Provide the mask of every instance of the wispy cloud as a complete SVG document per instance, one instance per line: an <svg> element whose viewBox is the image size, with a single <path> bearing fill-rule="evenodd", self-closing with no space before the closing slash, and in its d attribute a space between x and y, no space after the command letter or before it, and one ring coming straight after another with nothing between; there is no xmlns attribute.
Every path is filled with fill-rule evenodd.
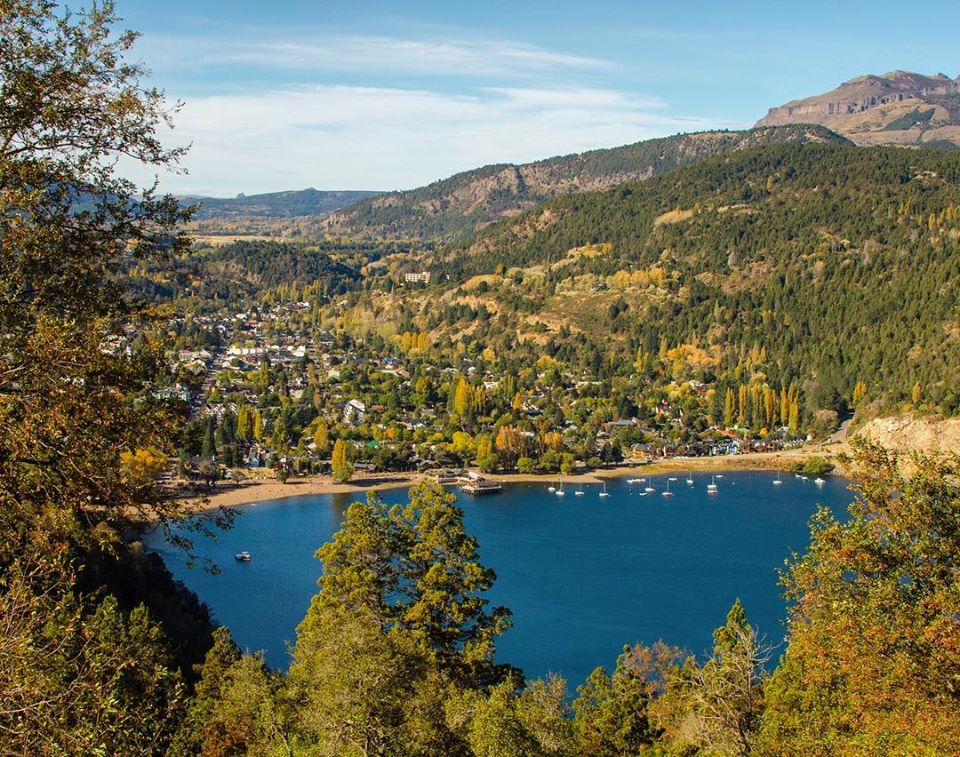
<svg viewBox="0 0 960 757"><path fill-rule="evenodd" d="M408 188L487 163L529 161L554 155L632 142L684 130L715 127L721 124L693 117L678 118L667 114L661 101L608 89L492 88L469 94L450 95L429 90L341 86L310 86L246 94L223 94L191 99L178 118L178 127L171 137L194 145L185 163L191 175L169 179L170 190L220 194L287 189L311 185L320 188Z"/></svg>
<svg viewBox="0 0 960 757"><path fill-rule="evenodd" d="M446 76L524 75L562 70L598 70L614 66L611 62L597 58L554 51L521 42L506 40L407 39L385 36L316 36L272 40L235 38L147 37L139 42L139 52L155 64L167 68L218 65L239 65L263 68L305 71L401 73Z"/></svg>

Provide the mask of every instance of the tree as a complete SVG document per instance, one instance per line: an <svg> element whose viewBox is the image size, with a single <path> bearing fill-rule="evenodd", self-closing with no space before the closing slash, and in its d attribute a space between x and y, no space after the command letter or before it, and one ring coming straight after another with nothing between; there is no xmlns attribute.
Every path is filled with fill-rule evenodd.
<svg viewBox="0 0 960 757"><path fill-rule="evenodd" d="M190 240L178 227L191 214L174 198L126 180L117 171L131 161L157 171L175 167L183 151L163 147L156 130L174 111L159 92L143 84L143 69L124 60L137 35L116 31L112 3L96 3L87 11L68 13L46 0L12 0L0 4L0 325L0 617L4 631L0 661L0 751L9 753L136 754L164 752L182 711L184 686L163 634L139 599L150 601L156 586L145 580L123 606L112 592L114 573L92 567L121 560L130 553L121 535L133 520L166 520L183 512L184 504L146 483L153 466L137 450L170 451L171 413L146 390L164 360L160 346L149 333L155 313L120 289L113 274L127 261L159 263L187 249ZM137 328L140 337L130 341L123 327ZM91 566L79 581L79 563Z"/></svg>
<svg viewBox="0 0 960 757"><path fill-rule="evenodd" d="M956 485L957 459L913 455L907 462L880 447L858 443L851 466L857 497L849 509L850 518L843 523L822 508L811 521L811 544L806 555L794 557L782 578L790 605L788 647L767 689L761 744L768 752L790 754L875 752L896 753L952 753L960 749L960 627L956 577L960 572L960 493ZM909 462L910 478L901 473L902 463Z"/></svg>
<svg viewBox="0 0 960 757"><path fill-rule="evenodd" d="M497 433L494 445L496 449L498 456L508 468L513 466L516 462L522 451L523 436L520 430L513 426L504 424Z"/></svg>
<svg viewBox="0 0 960 757"><path fill-rule="evenodd" d="M288 697L297 704L296 728L313 741L333 752L339 744L350 745L361 754L405 753L414 733L438 731L443 725L423 717L424 707L417 685L427 674L426 662L409 637L398 630L384 630L381 620L368 608L315 604L299 627L287 684Z"/></svg>
<svg viewBox="0 0 960 757"><path fill-rule="evenodd" d="M329 430L327 425L323 419L319 419L314 433L314 442L317 454L322 455L326 454L330 450L329 434Z"/></svg>
<svg viewBox="0 0 960 757"><path fill-rule="evenodd" d="M284 725L276 710L278 681L276 676L269 673L260 657L255 655L242 655L232 640L228 629L221 627L213 633L213 645L206 655L200 678L186 716L174 740L174 753L201 753L207 755L221 755L252 751L262 751L263 747L283 735Z"/></svg>
<svg viewBox="0 0 960 757"><path fill-rule="evenodd" d="M584 684L577 688L578 696L574 703L574 726L580 753L595 755L635 754L651 746L659 736L661 729L652 721L648 708L653 700L662 693L668 677L672 675L680 658L680 650L659 642L649 648L639 645L633 648L625 647L617 662L614 672L610 675L602 668L595 669Z"/></svg>
<svg viewBox="0 0 960 757"><path fill-rule="evenodd" d="M495 677L494 638L509 627L509 613L501 607L488 611L484 594L491 587L496 574L478 562L476 541L463 530L463 514L455 505L456 498L439 486L422 483L411 489L408 505L388 510L373 494L366 504L356 503L349 508L345 525L317 554L325 566L315 604L366 608L379 617L385 628L402 628L410 634L424 654L448 673L476 680Z"/></svg>
<svg viewBox="0 0 960 757"><path fill-rule="evenodd" d="M465 378L461 376L456 385L453 403L453 410L460 417L465 419L472 410L474 406L474 392L473 388Z"/></svg>
<svg viewBox="0 0 960 757"><path fill-rule="evenodd" d="M728 387L725 394L723 421L724 421L724 426L728 428L732 426L735 420L736 408L736 400L732 388Z"/></svg>
<svg viewBox="0 0 960 757"><path fill-rule="evenodd" d="M298 728L316 743L329 746L346 741L362 753L398 753L463 754L466 746L447 723L446 706L470 691L479 693L506 680L510 671L494 664L494 639L508 626L508 613L501 608L488 609L484 594L491 587L495 574L477 561L475 541L465 533L455 498L440 487L421 484L411 489L409 505L388 507L372 493L366 503L354 503L347 512L343 528L316 553L323 563L320 589L299 629L289 680L289 697L296 704Z"/></svg>
<svg viewBox="0 0 960 757"><path fill-rule="evenodd" d="M332 454L331 465L333 479L338 482L343 483L348 482L353 473L353 467L350 461L350 448L349 443L342 439L337 439L334 445Z"/></svg>
<svg viewBox="0 0 960 757"><path fill-rule="evenodd" d="M289 434L283 413L281 413L274 423L271 438L273 448L277 450L281 450L287 447L289 439Z"/></svg>

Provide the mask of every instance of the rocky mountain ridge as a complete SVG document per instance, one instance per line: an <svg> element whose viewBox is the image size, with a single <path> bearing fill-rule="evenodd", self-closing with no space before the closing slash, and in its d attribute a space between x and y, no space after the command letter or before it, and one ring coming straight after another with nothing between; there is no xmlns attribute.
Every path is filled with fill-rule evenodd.
<svg viewBox="0 0 960 757"><path fill-rule="evenodd" d="M763 145L796 142L821 142L844 143L846 139L822 127L805 126L763 127L747 131L718 131L683 134L645 141L625 146L551 158L526 164L496 164L465 172L414 190L393 192L365 200L335 212L320 221L320 230L327 234L367 237L398 237L458 241L493 223L522 213L549 199L573 193L604 189L631 181L647 179L696 162L703 158Z"/></svg>
<svg viewBox="0 0 960 757"><path fill-rule="evenodd" d="M830 92L788 102L781 106L770 108L766 116L757 122L756 127L809 123L825 126L861 145L901 145L949 148L960 146L960 77L953 79L941 73L931 76L898 70L881 75L863 75L845 82Z"/></svg>

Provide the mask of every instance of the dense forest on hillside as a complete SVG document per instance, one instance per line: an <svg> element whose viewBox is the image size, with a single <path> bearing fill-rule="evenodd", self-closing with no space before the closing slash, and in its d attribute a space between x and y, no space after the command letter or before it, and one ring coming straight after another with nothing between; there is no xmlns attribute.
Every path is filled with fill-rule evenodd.
<svg viewBox="0 0 960 757"><path fill-rule="evenodd" d="M376 196L379 192L367 191L327 191L310 188L308 189L249 195L239 195L233 198L191 197L180 198L186 203L199 205L195 218L199 220L219 219L226 220L241 218L280 218L300 216L318 216L326 214L365 199Z"/></svg>
<svg viewBox="0 0 960 757"><path fill-rule="evenodd" d="M724 131L683 134L640 142L625 146L551 158L523 165L503 164L492 165L461 173L423 187L364 200L331 215L319 225L326 232L358 236L413 238L438 241L461 241L488 224L517 214L553 197L612 186L628 181L656 176L713 155L724 154L767 144L802 142L822 142L845 143L845 139L821 126L765 127L742 132Z"/></svg>
<svg viewBox="0 0 960 757"><path fill-rule="evenodd" d="M766 352L766 371L771 377L816 379L822 399L836 395L850 405L859 380L903 400L919 384L923 393L951 413L960 408L957 290L960 261L960 157L942 152L810 144L770 146L707 160L663 177L610 190L561 198L485 232L465 248L438 257L428 266L437 276L449 276L471 295L473 308L481 306L516 325L524 313L537 313L550 325L549 336L557 342L581 333L602 343L619 337L624 349L689 346L726 351L740 344ZM610 307L609 319L597 318Z"/></svg>

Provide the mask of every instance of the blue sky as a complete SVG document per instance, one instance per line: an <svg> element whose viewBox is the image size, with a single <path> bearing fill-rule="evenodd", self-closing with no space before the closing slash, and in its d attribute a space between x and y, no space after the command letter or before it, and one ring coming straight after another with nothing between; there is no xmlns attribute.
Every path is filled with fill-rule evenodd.
<svg viewBox="0 0 960 757"><path fill-rule="evenodd" d="M877 2L712 2L597 0L588 4L570 0L461 3L424 1L322 0L295 2L118 0L117 9L127 27L143 32L134 54L153 71L152 81L185 104L167 140L193 145L184 163L188 174L160 177L168 191L224 196L288 189L394 189L414 187L485 163L525 161L699 129L748 127L772 105L824 91L856 75L902 69L958 76L957 30L960 26L960 2L928 2L915 12L902 2L889 9Z"/></svg>

